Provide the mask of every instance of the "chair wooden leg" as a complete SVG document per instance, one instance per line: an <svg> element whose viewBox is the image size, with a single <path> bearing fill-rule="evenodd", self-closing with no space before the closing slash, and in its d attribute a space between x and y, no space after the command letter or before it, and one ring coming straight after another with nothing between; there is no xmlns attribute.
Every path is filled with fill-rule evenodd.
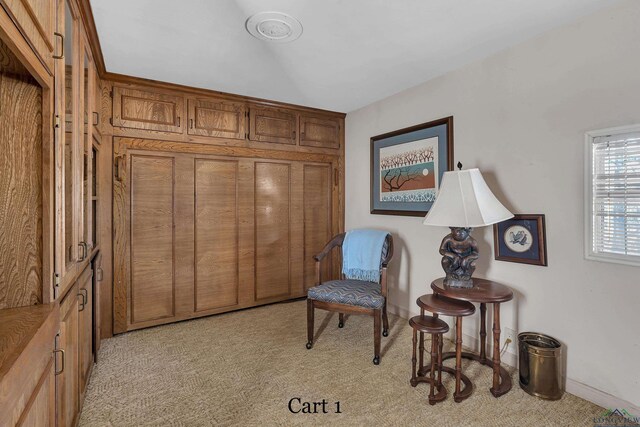
<svg viewBox="0 0 640 427"><path fill-rule="evenodd" d="M344 313L339 313L339 322L338 326L339 328L343 328L344 326Z"/></svg>
<svg viewBox="0 0 640 427"><path fill-rule="evenodd" d="M314 331L314 308L312 299L307 299L307 327L308 341L306 344L306 349L311 349L313 345Z"/></svg>
<svg viewBox="0 0 640 427"><path fill-rule="evenodd" d="M381 309L376 309L373 314L374 318L374 357L373 361L374 365L379 365L380 361L381 334Z"/></svg>
<svg viewBox="0 0 640 427"><path fill-rule="evenodd" d="M387 311L387 304L385 300L385 303L383 307L382 317L383 323L383 330L382 335L385 337L389 336L388 335L389 324L388 320Z"/></svg>

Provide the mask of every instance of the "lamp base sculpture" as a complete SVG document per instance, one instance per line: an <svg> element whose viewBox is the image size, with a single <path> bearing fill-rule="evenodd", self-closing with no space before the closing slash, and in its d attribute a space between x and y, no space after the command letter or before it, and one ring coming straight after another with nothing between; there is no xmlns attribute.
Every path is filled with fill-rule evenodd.
<svg viewBox="0 0 640 427"><path fill-rule="evenodd" d="M442 241L439 252L443 257L441 261L442 266L446 274L444 284L451 287L464 288L473 288L472 275L475 270L475 263L479 256L477 244L475 240L470 234L472 228L456 227L450 227L451 233L445 237Z"/></svg>

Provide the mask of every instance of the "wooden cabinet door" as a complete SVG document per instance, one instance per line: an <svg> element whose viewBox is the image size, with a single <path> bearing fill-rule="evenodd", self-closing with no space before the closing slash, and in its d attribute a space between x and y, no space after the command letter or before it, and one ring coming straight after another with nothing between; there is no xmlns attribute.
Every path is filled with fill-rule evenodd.
<svg viewBox="0 0 640 427"><path fill-rule="evenodd" d="M54 60L53 55L56 43L54 39L55 23L55 1L51 0L3 0L12 16L16 21L37 55L51 74L53 75L54 71ZM57 47L57 52L61 52L62 47L59 41Z"/></svg>
<svg viewBox="0 0 640 427"><path fill-rule="evenodd" d="M99 143L101 143L102 128L101 123L102 115L101 117L102 90L101 83L96 66L94 61L92 64L91 77L91 85L93 94L92 99L92 113L91 120L93 128L94 139Z"/></svg>
<svg viewBox="0 0 640 427"><path fill-rule="evenodd" d="M116 140L116 163L119 171L114 181L114 328L116 333L169 322L181 314L193 312L194 301L193 292L193 243L194 157L186 154L143 150L128 150L121 155Z"/></svg>
<svg viewBox="0 0 640 427"><path fill-rule="evenodd" d="M93 139L92 135L93 129L92 121L94 97L92 71L93 73L93 63L88 43L82 38L81 48L80 79L80 130L79 166L80 184L78 190L80 194L80 223L78 232L79 240L79 251L78 262L83 262L90 254L94 246L93 237L93 205L92 201L93 175L92 167Z"/></svg>
<svg viewBox="0 0 640 427"><path fill-rule="evenodd" d="M80 402L82 402L84 397L94 359L93 354L93 271L89 265L81 275L78 281L79 312L78 327L78 350L79 390Z"/></svg>
<svg viewBox="0 0 640 427"><path fill-rule="evenodd" d="M333 169L332 164L306 164L302 164L303 170L302 190L303 198L303 220L304 226L303 239L303 288L305 292L311 287L315 286L316 275L314 255L319 254L334 234L333 229ZM321 273L322 280L329 279L331 270L331 257L327 257L321 264L322 268Z"/></svg>
<svg viewBox="0 0 640 427"><path fill-rule="evenodd" d="M78 308L78 296L77 285L74 285L61 303L61 314L60 333L58 343L59 348L64 351L64 360L61 373L56 377L57 403L57 410L58 426L66 427L75 426L79 408L79 394L78 390L79 380L78 369L79 365L78 358L79 315Z"/></svg>
<svg viewBox="0 0 640 427"><path fill-rule="evenodd" d="M184 111L184 100L183 96L127 88L115 86L113 90L113 126L119 127L177 133L183 133L183 124L181 119Z"/></svg>
<svg viewBox="0 0 640 427"><path fill-rule="evenodd" d="M256 161L254 173L255 179L254 198L255 202L254 211L255 235L255 301L288 297L291 293L291 258L292 254L291 237L292 216L291 201L291 183L292 167L291 163L263 161Z"/></svg>
<svg viewBox="0 0 640 427"><path fill-rule="evenodd" d="M198 99L188 99L188 117L189 121L188 134L220 138L245 139L246 106L241 103L212 99Z"/></svg>
<svg viewBox="0 0 640 427"><path fill-rule="evenodd" d="M80 78L77 56L79 41L77 37L79 24L74 3L68 0L58 0L58 31L64 35L65 45L64 57L57 60L55 76L55 85L56 95L55 106L58 125L55 132L56 144L56 165L58 165L58 175L56 179L56 264L56 271L59 276L59 284L56 288L56 298L65 295L75 279L78 257L81 252L78 246L79 238L81 204L80 195L80 179L82 144L79 129L80 99L78 95Z"/></svg>
<svg viewBox="0 0 640 427"><path fill-rule="evenodd" d="M297 116L294 112L272 108L261 108L252 106L250 109L249 132L249 139L253 141L279 143L295 145L296 141Z"/></svg>
<svg viewBox="0 0 640 427"><path fill-rule="evenodd" d="M40 381L38 386L31 396L29 406L21 416L18 425L28 427L42 427L47 426L52 427L56 426L56 418L55 413L56 409L55 368L52 358L45 371Z"/></svg>
<svg viewBox="0 0 640 427"><path fill-rule="evenodd" d="M240 227L239 198L240 164L239 160L200 157L195 159L195 217L194 232L195 264L194 280L195 296L195 311L199 312L238 305L239 299L239 233Z"/></svg>
<svg viewBox="0 0 640 427"><path fill-rule="evenodd" d="M103 256L101 251L95 258L92 265L93 273L94 271L93 278L93 350L94 360L97 364L97 357L101 342L101 286L103 278L102 260Z"/></svg>
<svg viewBox="0 0 640 427"><path fill-rule="evenodd" d="M340 124L337 118L313 116L301 114L300 119L300 145L319 148L325 148L340 149Z"/></svg>

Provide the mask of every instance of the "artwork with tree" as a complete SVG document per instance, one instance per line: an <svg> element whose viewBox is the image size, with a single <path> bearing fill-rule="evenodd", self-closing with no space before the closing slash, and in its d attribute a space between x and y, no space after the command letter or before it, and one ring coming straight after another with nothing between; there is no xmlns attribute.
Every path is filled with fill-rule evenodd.
<svg viewBox="0 0 640 427"><path fill-rule="evenodd" d="M431 137L396 145L380 148L380 201L407 202L433 202L436 196L439 174L437 162L438 137Z"/></svg>

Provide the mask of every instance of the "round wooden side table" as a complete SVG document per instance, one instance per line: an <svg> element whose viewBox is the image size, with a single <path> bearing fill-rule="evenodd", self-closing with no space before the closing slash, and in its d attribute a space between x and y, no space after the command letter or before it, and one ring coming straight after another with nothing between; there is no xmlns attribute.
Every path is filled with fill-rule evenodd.
<svg viewBox="0 0 640 427"><path fill-rule="evenodd" d="M493 369L493 381L490 390L494 397L498 397L508 392L512 388L511 378L506 369L500 365L500 304L513 299L513 292L508 286L485 279L473 278L473 288L460 288L450 287L444 284L444 278L438 278L431 283L431 287L435 294L458 300L480 303L481 326L480 331L480 354L468 352L462 352L461 357L474 360ZM486 307L488 303L493 305L493 356L492 361L486 357ZM456 352L447 352L442 355L443 360L456 357Z"/></svg>

